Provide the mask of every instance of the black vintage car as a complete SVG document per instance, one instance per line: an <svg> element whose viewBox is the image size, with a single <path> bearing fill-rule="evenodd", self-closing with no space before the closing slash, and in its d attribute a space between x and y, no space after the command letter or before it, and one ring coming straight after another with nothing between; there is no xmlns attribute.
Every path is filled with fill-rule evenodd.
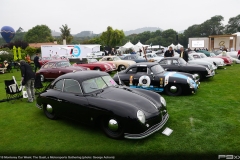
<svg viewBox="0 0 240 160"><path fill-rule="evenodd" d="M50 119L55 119L59 116L65 117L85 123L92 124L99 124L107 136L117 139L124 137L130 139L140 139L148 136L162 128L167 121L169 117L166 106L166 102L164 98L158 94L150 91L138 89L134 89L124 86L119 86L107 73L98 71L81 71L66 74L61 76L54 80L46 90L37 99L37 107L43 110L46 116Z"/></svg>
<svg viewBox="0 0 240 160"><path fill-rule="evenodd" d="M200 81L205 78L213 77L215 75L215 71L212 69L208 67L203 66L194 64L188 64L183 58L177 57L168 57L159 61L159 64L167 71L171 71L184 72L192 74L198 75Z"/></svg>
<svg viewBox="0 0 240 160"><path fill-rule="evenodd" d="M200 82L198 82L197 76L192 74L175 72L168 72L163 69L158 63L150 62L147 62L143 63L138 63L130 66L129 68L114 75L113 79L118 83L122 83L128 86L130 86L130 88L138 88L155 91L156 92L163 92L165 91L168 95L175 96L181 95L183 93L195 93L197 90L199 86Z"/></svg>

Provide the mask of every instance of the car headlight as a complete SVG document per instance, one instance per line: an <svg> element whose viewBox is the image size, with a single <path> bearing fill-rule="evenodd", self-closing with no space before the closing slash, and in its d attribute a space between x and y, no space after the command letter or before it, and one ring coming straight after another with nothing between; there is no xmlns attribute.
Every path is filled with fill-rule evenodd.
<svg viewBox="0 0 240 160"><path fill-rule="evenodd" d="M76 70L73 70L73 72L76 72Z"/></svg>
<svg viewBox="0 0 240 160"><path fill-rule="evenodd" d="M160 100L162 104L166 107L166 102L164 98L162 97L160 97Z"/></svg>
<svg viewBox="0 0 240 160"><path fill-rule="evenodd" d="M137 113L137 117L140 122L144 124L145 122L145 114L140 110L138 110Z"/></svg>
<svg viewBox="0 0 240 160"><path fill-rule="evenodd" d="M194 88L194 81L192 79L188 77L187 80L188 85L189 83L190 88Z"/></svg>
<svg viewBox="0 0 240 160"><path fill-rule="evenodd" d="M90 68L87 68L87 70L90 70Z"/></svg>

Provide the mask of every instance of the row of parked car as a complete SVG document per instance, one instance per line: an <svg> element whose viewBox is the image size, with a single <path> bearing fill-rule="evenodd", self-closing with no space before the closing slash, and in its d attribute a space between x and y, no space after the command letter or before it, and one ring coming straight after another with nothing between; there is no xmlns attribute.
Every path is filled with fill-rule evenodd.
<svg viewBox="0 0 240 160"><path fill-rule="evenodd" d="M201 65L188 63L179 57L162 58L158 61L152 62L143 61L138 63L132 60L122 60L117 56L106 56L99 60L84 58L71 65L67 59L52 60L45 63L37 73L42 76L42 80L49 79L54 79L45 91L37 97L37 107L43 110L45 115L52 120L58 117L66 117L81 122L89 124L96 124L101 127L105 134L110 138L119 139L124 137L130 139L142 139L156 132L162 128L168 120L169 116L167 109L167 104L165 100L159 93L164 92L169 95L173 96L196 93L200 85L200 81L207 78L213 77L217 68L227 65L223 59L219 58L222 63L210 62ZM120 70L112 78L107 72L111 72L115 70ZM125 57L133 57L133 55L128 55Z"/></svg>

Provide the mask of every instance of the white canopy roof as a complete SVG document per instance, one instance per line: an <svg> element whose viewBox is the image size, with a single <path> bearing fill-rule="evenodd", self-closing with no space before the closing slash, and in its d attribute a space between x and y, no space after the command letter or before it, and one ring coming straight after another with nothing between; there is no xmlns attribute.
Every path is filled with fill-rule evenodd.
<svg viewBox="0 0 240 160"><path fill-rule="evenodd" d="M232 34L235 35L240 36L240 32L238 32L236 33Z"/></svg>
<svg viewBox="0 0 240 160"><path fill-rule="evenodd" d="M176 46L172 43L169 47L168 45L168 49L170 47L172 47L174 50Z"/></svg>
<svg viewBox="0 0 240 160"><path fill-rule="evenodd" d="M129 41L130 42L128 42L123 46L121 47L126 48L131 48L135 46Z"/></svg>
<svg viewBox="0 0 240 160"><path fill-rule="evenodd" d="M140 41L134 46L142 47L143 45Z"/></svg>
<svg viewBox="0 0 240 160"><path fill-rule="evenodd" d="M178 43L176 46L177 49L182 48L180 47L184 47L182 45Z"/></svg>

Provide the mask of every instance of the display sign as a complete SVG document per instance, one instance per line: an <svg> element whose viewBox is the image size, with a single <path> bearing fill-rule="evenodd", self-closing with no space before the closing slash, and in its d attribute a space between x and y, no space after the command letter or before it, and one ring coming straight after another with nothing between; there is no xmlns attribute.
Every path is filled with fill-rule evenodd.
<svg viewBox="0 0 240 160"><path fill-rule="evenodd" d="M204 40L192 40L192 47L195 48L204 48Z"/></svg>

